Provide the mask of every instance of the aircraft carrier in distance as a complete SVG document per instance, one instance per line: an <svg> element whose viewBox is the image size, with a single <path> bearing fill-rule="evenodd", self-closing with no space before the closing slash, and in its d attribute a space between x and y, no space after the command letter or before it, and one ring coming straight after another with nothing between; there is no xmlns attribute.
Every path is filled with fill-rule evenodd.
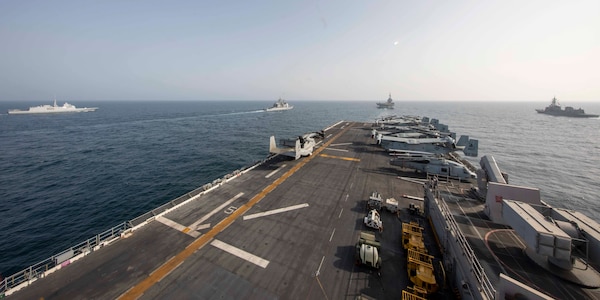
<svg viewBox="0 0 600 300"><path fill-rule="evenodd" d="M18 273L4 279L0 286L0 296L12 299L444 299L600 299L600 276L596 270L600 261L600 225L577 212L549 207L541 201L538 189L509 184L492 157L484 156L476 179L457 180L436 171L436 175L423 173L390 164L391 154L379 144L373 133L374 123L341 121L321 131L310 155L296 159L277 154L247 168L232 173ZM419 160L424 153L410 150L396 153ZM380 259L368 260L366 249L376 249Z"/></svg>

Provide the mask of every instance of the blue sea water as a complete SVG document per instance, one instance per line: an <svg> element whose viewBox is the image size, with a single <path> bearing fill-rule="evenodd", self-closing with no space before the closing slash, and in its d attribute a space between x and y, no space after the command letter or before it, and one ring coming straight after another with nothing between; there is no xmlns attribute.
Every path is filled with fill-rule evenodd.
<svg viewBox="0 0 600 300"><path fill-rule="evenodd" d="M451 130L479 140L479 154L493 154L501 169L508 173L510 183L540 188L544 200L555 206L576 209L600 222L600 210L596 188L600 180L600 119L574 119L536 114L534 108L543 108L548 103L522 102L470 102L398 101L394 110L378 110L373 101L342 102L326 101L292 101L295 108L289 111L267 113L260 109L273 105L271 101L161 101L104 101L73 103L78 106L99 107L96 112L52 115L6 115L7 109L29 107L40 103L0 102L0 275L7 276L60 252L124 221L130 220L162 204L233 171L263 159L268 155L268 137L273 134L277 137L293 137L306 132L320 130L340 120L370 122L379 117L391 114L428 116L450 126ZM580 104L589 112L600 113L600 105L595 103Z"/></svg>

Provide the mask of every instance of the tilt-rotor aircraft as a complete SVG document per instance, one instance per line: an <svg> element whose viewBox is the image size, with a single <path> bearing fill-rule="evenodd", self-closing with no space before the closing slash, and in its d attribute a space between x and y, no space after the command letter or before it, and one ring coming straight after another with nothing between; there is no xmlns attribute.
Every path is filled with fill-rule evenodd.
<svg viewBox="0 0 600 300"><path fill-rule="evenodd" d="M314 148L317 144L321 142L324 137L324 132L322 131L320 132L313 132L309 133L299 136L295 139L281 139L280 144L281 148L278 147L275 140L275 136L270 136L270 143L269 152L272 154L280 154L298 159L303 156L308 156L312 154Z"/></svg>

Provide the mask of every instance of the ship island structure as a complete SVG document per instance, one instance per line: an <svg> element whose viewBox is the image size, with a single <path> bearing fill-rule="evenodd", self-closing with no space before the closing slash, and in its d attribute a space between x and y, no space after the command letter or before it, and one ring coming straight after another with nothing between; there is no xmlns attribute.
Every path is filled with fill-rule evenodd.
<svg viewBox="0 0 600 300"><path fill-rule="evenodd" d="M599 299L600 225L577 211L551 207L542 201L539 189L508 182L492 156L483 156L477 168L453 151L434 153L414 149L397 136L401 133L416 132L454 137L446 125L425 117L382 118L374 122L340 121L314 134L301 136L303 150L311 150L297 159L276 152L257 164L233 172L169 202L132 220L123 223L9 277L0 283L0 296L11 299L365 299ZM433 140L424 136L423 144L432 145L433 149L464 149L468 155L476 155L476 140L466 140L448 145L453 139ZM466 166L477 178L452 174L444 159Z"/></svg>

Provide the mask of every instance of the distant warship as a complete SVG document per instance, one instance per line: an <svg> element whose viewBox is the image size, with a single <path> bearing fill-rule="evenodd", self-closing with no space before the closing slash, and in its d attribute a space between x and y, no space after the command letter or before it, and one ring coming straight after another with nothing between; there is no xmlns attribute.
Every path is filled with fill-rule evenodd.
<svg viewBox="0 0 600 300"><path fill-rule="evenodd" d="M280 111L293 109L293 106L289 104L284 100L280 98L279 98L277 102L274 103L272 107L267 108L264 110L268 112L275 111Z"/></svg>
<svg viewBox="0 0 600 300"><path fill-rule="evenodd" d="M386 102L380 102L376 103L379 109L380 108L384 108L393 109L395 103L394 103L391 97L391 93L390 92L389 97Z"/></svg>
<svg viewBox="0 0 600 300"><path fill-rule="evenodd" d="M99 108L95 107L91 108L83 107L85 108L78 108L73 105L66 102L61 106L57 105L56 99L54 99L53 105L42 105L31 107L27 110L12 109L8 110L8 114L40 114L57 113L80 112L92 112Z"/></svg>
<svg viewBox="0 0 600 300"><path fill-rule="evenodd" d="M537 112L540 113L552 115L557 116L576 117L583 118L592 118L599 117L599 115L591 114L586 114L583 109L579 108L580 109L574 109L573 107L567 106L563 110L555 97L554 97L551 104L544 109L536 109Z"/></svg>

